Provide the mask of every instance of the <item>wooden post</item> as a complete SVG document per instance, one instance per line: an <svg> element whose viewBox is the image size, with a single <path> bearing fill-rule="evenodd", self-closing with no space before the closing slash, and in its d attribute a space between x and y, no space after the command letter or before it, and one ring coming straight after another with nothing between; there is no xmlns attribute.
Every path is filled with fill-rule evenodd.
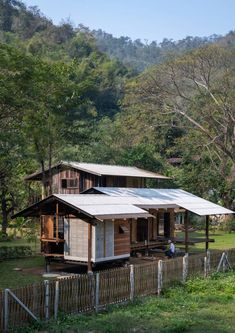
<svg viewBox="0 0 235 333"><path fill-rule="evenodd" d="M48 320L49 318L49 281L47 280L44 281L45 287L45 319Z"/></svg>
<svg viewBox="0 0 235 333"><path fill-rule="evenodd" d="M160 260L158 262L158 289L157 287L158 296L160 296L163 284L163 262L164 261Z"/></svg>
<svg viewBox="0 0 235 333"><path fill-rule="evenodd" d="M188 253L188 229L189 215L187 210L186 209L185 214L184 226L185 228L185 253Z"/></svg>
<svg viewBox="0 0 235 333"><path fill-rule="evenodd" d="M96 282L95 297L95 311L98 312L99 308L99 285L100 277L100 273L96 273Z"/></svg>
<svg viewBox="0 0 235 333"><path fill-rule="evenodd" d="M132 265L130 265L130 301L133 301L134 297L134 266Z"/></svg>
<svg viewBox="0 0 235 333"><path fill-rule="evenodd" d="M208 275L210 272L210 268L211 270L210 263L210 252L208 249L206 253L207 259L207 265Z"/></svg>
<svg viewBox="0 0 235 333"><path fill-rule="evenodd" d="M103 223L104 225L104 231L103 246L103 256L106 257L106 223L104 219Z"/></svg>
<svg viewBox="0 0 235 333"><path fill-rule="evenodd" d="M46 272L46 273L50 273L50 258L45 257Z"/></svg>
<svg viewBox="0 0 235 333"><path fill-rule="evenodd" d="M55 291L54 306L54 319L57 320L58 313L59 297L59 281L56 281L55 284Z"/></svg>
<svg viewBox="0 0 235 333"><path fill-rule="evenodd" d="M183 278L182 276L183 283L185 283L188 275L188 254L187 252L183 258Z"/></svg>
<svg viewBox="0 0 235 333"><path fill-rule="evenodd" d="M150 221L148 217L147 219L147 245L149 245L150 235L149 236L150 230Z"/></svg>
<svg viewBox="0 0 235 333"><path fill-rule="evenodd" d="M208 267L207 256L205 256L204 259L204 277L207 277L208 275Z"/></svg>
<svg viewBox="0 0 235 333"><path fill-rule="evenodd" d="M91 223L88 223L88 273L92 272L92 265L91 261L92 249L92 227Z"/></svg>
<svg viewBox="0 0 235 333"><path fill-rule="evenodd" d="M8 289L5 289L4 292L4 333L6 333L8 330L9 313L8 302Z"/></svg>
<svg viewBox="0 0 235 333"><path fill-rule="evenodd" d="M56 203L56 237L57 243L59 239L59 234L58 236L59 230L59 205L60 204Z"/></svg>
<svg viewBox="0 0 235 333"><path fill-rule="evenodd" d="M206 231L205 229L206 237L206 242L205 247L206 251L208 250L209 246L209 241L208 243L209 237L209 217L210 216L206 215Z"/></svg>

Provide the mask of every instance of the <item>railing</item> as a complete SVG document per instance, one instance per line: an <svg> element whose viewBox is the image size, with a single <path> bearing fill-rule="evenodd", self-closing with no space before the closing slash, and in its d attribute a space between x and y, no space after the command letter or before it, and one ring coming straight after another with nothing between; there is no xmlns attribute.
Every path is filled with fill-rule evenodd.
<svg viewBox="0 0 235 333"><path fill-rule="evenodd" d="M235 249L231 249L224 252L220 251L214 252L207 252L207 256L201 254L182 257L164 261L160 260L143 264L97 272L90 274L82 274L57 280L47 281L15 289L8 289L0 291L0 327L0 331L8 332L8 328L15 328L20 326L24 323L31 321L32 318L41 319L57 318L58 310L67 314L97 311L109 304L116 304L131 301L136 297L152 294L161 293L162 288L167 288L176 282L180 282L184 283L187 278L196 275L202 275L206 276L220 267L225 270L228 263L235 266Z"/></svg>

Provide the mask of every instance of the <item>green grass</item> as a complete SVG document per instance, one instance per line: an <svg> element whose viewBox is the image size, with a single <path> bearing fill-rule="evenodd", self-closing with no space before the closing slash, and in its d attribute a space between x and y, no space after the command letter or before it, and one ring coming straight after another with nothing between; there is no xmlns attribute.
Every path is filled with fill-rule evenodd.
<svg viewBox="0 0 235 333"><path fill-rule="evenodd" d="M4 261L0 263L0 289L9 288L15 288L23 286L29 284L41 281L44 279L40 275L32 274L33 273L24 272L24 269L33 268L38 267L43 269L44 265L44 258L39 256L34 257L26 258L11 260ZM23 271L14 271L14 268L21 268Z"/></svg>
<svg viewBox="0 0 235 333"><path fill-rule="evenodd" d="M7 241L1 241L0 243L0 247L3 246L11 247L12 246L30 246L32 249L32 251L37 253L40 252L40 241L38 240L35 242L28 242L26 239L22 238L18 238L20 239L16 239Z"/></svg>
<svg viewBox="0 0 235 333"><path fill-rule="evenodd" d="M13 288L18 287L35 282L41 281L42 277L33 273L29 271L27 272L22 271L18 272L12 270L17 267L23 268L44 267L44 258L40 257L35 257L31 258L11 260L0 262L0 289L7 288ZM222 249L231 248L235 247L235 233L230 234L216 231L216 234L210 233L210 238L215 238L215 243L210 243L209 246L210 250L217 249ZM10 246L31 245L34 249L34 243L29 243L23 239L15 239L17 240L6 242L1 242L0 246ZM205 246L204 243L199 243L194 246L190 247L190 251L197 252L204 251ZM195 233L190 233L190 237L204 237L204 232L193 232ZM184 237L184 233L177 233L177 237ZM39 241L37 245L38 247Z"/></svg>
<svg viewBox="0 0 235 333"><path fill-rule="evenodd" d="M215 243L209 243L209 249L214 250L221 250L225 249L234 248L235 246L235 234L234 232L230 234L223 231L217 231L213 232L209 232L209 238L214 239L215 239ZM202 237L200 238L205 238L205 232L201 231L197 231L199 232L190 232L189 234L189 238L197 238ZM198 243L193 246L190 246L190 251L195 251L204 250L205 248L205 243ZM180 238L184 238L184 234L185 233L181 232L176 234L176 236Z"/></svg>
<svg viewBox="0 0 235 333"><path fill-rule="evenodd" d="M29 327L25 327L20 332L28 333L33 332L53 332L62 333L66 332L95 333L126 333L137 332L160 333L180 333L184 332L193 333L235 333L235 272L231 272L224 274L217 274L207 279L196 278L187 282L185 286L179 286L165 291L164 295L160 297L155 296L142 298L137 300L132 304L125 306L115 306L109 307L107 311L99 314L62 316L56 321L43 322L39 326Z"/></svg>

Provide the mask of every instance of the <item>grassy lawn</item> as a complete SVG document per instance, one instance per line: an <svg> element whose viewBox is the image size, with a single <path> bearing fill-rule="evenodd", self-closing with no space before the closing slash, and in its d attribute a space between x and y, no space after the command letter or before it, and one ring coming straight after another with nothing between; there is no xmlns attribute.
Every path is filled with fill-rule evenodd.
<svg viewBox="0 0 235 333"><path fill-rule="evenodd" d="M0 289L7 288L13 288L40 281L43 279L39 274L37 275L33 272L33 268L44 269L44 258L42 257L36 256L31 258L20 259L4 261L0 263ZM235 247L235 233L230 234L216 231L216 233L211 233L210 238L215 238L215 243L210 243L209 246L210 250L217 249L223 249ZM31 245L34 250L35 243L29 243L23 239L18 239L8 242L1 242L0 246L10 246ZM190 251L195 252L199 252L204 250L204 243L199 243L194 246L190 246ZM190 238L197 237L204 237L204 232L194 232L190 234ZM177 233L177 237L184 237L184 233ZM22 268L22 271L13 271L16 267ZM39 241L37 244L37 251L39 251ZM25 272L24 269L28 269Z"/></svg>
<svg viewBox="0 0 235 333"><path fill-rule="evenodd" d="M165 291L164 295L160 297L155 296L138 299L134 304L123 306L115 306L109 307L107 312L89 315L78 315L62 316L56 321L45 322L36 327L26 328L18 332L30 333L28 332L56 332L61 333L65 332L94 333L124 333L133 332L166 333L180 333L184 332L197 333L205 332L210 333L235 333L235 272L231 272L224 274L217 274L207 279L198 278L187 282L185 286L179 286Z"/></svg>
<svg viewBox="0 0 235 333"><path fill-rule="evenodd" d="M39 253L40 251L40 243L39 239L35 242L29 242L23 238L18 238L20 239L16 239L9 241L4 241L0 242L0 247L7 246L5 247L18 246L29 246L31 247L33 252L35 253Z"/></svg>
<svg viewBox="0 0 235 333"><path fill-rule="evenodd" d="M234 232L230 234L222 231L216 231L214 232L210 232L208 237L215 240L214 244L213 242L209 243L209 249L213 250L219 250L233 248L235 247L235 234ZM205 232L201 231L197 231L199 232L190 232L189 234L189 238L197 238L202 237L200 238L205 238ZM190 251L195 251L204 250L205 248L205 243L198 243L193 246L190 247ZM180 232L175 235L180 238L184 238L184 233Z"/></svg>
<svg viewBox="0 0 235 333"><path fill-rule="evenodd" d="M29 272L23 270L38 267L40 270L40 266L43 271L44 265L44 258L42 257L36 256L34 257L11 260L4 261L0 263L0 289L9 288L15 288L23 286L32 283L41 281L43 279L40 275L36 275ZM14 268L21 268L23 271L15 271Z"/></svg>

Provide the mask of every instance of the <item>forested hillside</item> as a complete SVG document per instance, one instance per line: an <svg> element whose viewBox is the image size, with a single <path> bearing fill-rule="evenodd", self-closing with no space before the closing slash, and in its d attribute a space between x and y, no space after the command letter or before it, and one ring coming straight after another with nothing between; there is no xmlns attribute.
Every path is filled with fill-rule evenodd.
<svg viewBox="0 0 235 333"><path fill-rule="evenodd" d="M124 37L116 38L109 34L101 30L93 30L92 33L95 37L97 46L101 51L107 53L112 58L120 59L125 64L135 68L138 73L153 65L161 63L167 59L171 54L179 55L204 45L213 43L219 40L220 36L215 35L208 37L204 37L204 38L188 36L184 39L177 41L166 38L158 44L157 41L147 42L144 43L139 39L133 41L128 37Z"/></svg>
<svg viewBox="0 0 235 333"><path fill-rule="evenodd" d="M68 21L56 26L35 7L28 8L19 0L0 0L0 181L1 219L4 227L6 227L10 214L27 203L27 190L23 181L25 175L39 168L44 169L60 159L69 160L134 165L166 174L172 176L176 185L224 204L229 207L234 207L235 144L234 77L235 64L234 35L233 31L224 37L213 36L208 38L187 37L181 41L164 40L159 45L155 42L146 45L139 41L132 41L127 37L115 38L103 31L92 31L80 25L75 29ZM179 164L170 164L176 157Z"/></svg>

